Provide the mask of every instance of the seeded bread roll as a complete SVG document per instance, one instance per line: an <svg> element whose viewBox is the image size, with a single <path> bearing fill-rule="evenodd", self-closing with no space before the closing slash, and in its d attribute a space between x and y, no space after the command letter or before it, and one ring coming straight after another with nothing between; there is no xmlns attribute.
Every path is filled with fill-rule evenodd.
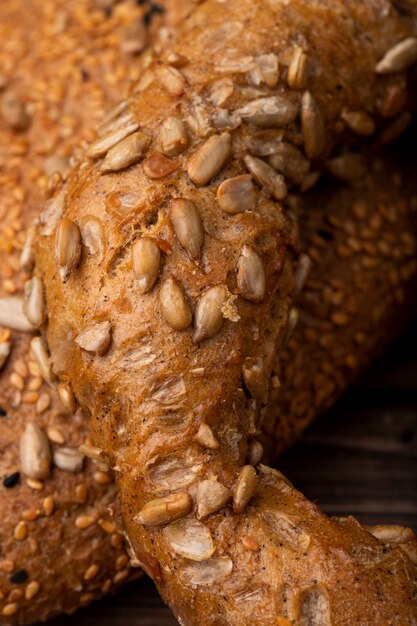
<svg viewBox="0 0 417 626"><path fill-rule="evenodd" d="M89 454L110 463L117 472L119 522L129 540L132 560L151 575L183 624L241 624L312 623L412 623L417 616L412 594L416 568L401 547L389 549L353 520L329 520L301 496L278 472L248 463L249 439L258 432L260 408L266 402L273 358L285 331L292 292L292 254L297 242L276 201L286 196L286 181L260 157L277 125L302 138L307 158L317 164L342 139L333 126L345 110L371 110L392 81L383 68L398 71L413 60L413 40L394 14L379 13L387 4L335 3L328 15L319 4L282 6L278 3L232 1L226 5L208 0L192 15L172 53L156 60L123 110L123 125L112 119L112 128L89 147L64 187L59 186L41 216L37 271L45 285L49 320L47 332L52 362L43 343L41 360L47 378L56 374L73 388L82 408L89 414L94 442ZM287 51L287 38L303 24L317 24L317 32L349 36L364 32L363 49L352 48L350 63L344 66L327 37L311 42L311 68L325 65L330 49L341 72L336 85L330 72L310 75L310 91L299 94L299 60L289 89L277 85L276 58L270 47ZM352 86L359 76L370 77L362 93ZM165 63L168 58L181 65L181 70ZM402 562L393 578L393 563ZM245 167L262 189L256 189Z"/></svg>
<svg viewBox="0 0 417 626"><path fill-rule="evenodd" d="M102 465L85 458L78 450L79 445L88 441L87 425L80 412L72 413L70 397L61 389L65 409L55 390L43 382L39 368L30 352L30 341L36 332L27 333L31 326L22 313L23 285L30 278L33 262L31 245L24 246L26 228L33 235L32 222L45 198L48 185L67 172L69 158L80 141L91 137L91 126L101 120L104 107L119 94L118 81L138 80L140 68L123 49L130 37L130 27L149 7L135 8L132 3L119 3L111 15L86 0L70 3L58 0L48 3L32 0L5 0L1 7L0 34L0 139L0 220L0 365L2 369L0 385L0 624L24 624L46 619L63 611L70 612L115 588L134 574L124 549L121 535L116 531L109 506L116 495L111 473ZM41 469L33 466L32 444L37 442L35 449L42 456ZM25 430L24 456L27 464L21 462L20 443ZM28 313L36 324L36 311L31 307ZM28 293L37 294L35 281Z"/></svg>

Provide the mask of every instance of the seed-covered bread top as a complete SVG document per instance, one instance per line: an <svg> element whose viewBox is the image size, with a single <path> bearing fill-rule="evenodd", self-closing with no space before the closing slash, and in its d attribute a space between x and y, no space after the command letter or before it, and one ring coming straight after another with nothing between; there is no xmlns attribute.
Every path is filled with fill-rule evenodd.
<svg viewBox="0 0 417 626"><path fill-rule="evenodd" d="M403 623L416 618L412 597L415 568L404 550L394 547L386 560L386 547L356 522L329 520L297 493L279 473L251 463L249 442L257 432L268 389L274 354L284 336L292 291L292 254L297 240L277 201L285 199L288 181L264 158L267 142L277 140L277 129L299 141L307 161L315 166L342 140L334 124L347 110L372 111L393 81L391 74L405 69L413 60L414 39L387 4L333 3L331 13L322 3L230 2L226 5L208 0L189 18L173 50L155 59L129 99L112 112L98 139L88 147L65 186L58 185L40 220L37 273L45 285L48 314L47 343L38 343L46 373L72 385L78 401L89 415L95 445L89 453L110 463L117 472L119 524L129 538L131 558L151 575L183 624L274 624L292 621L342 624L351 621ZM364 34L359 47L349 48L350 65L341 63L339 77L323 68L348 58L334 43L336 36ZM309 32L308 60L288 43L295 32ZM290 47L291 62L280 76L280 58ZM391 571L394 561L402 564L393 578ZM369 78L358 91L358 75ZM311 23L317 24L318 37L310 32Z"/></svg>

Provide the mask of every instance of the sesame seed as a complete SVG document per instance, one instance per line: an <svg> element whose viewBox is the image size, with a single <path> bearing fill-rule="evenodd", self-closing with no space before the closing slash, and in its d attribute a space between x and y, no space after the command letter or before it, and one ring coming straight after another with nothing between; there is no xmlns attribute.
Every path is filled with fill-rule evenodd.
<svg viewBox="0 0 417 626"><path fill-rule="evenodd" d="M115 524L111 520L101 519L98 522L99 526L107 533L110 534L115 533L116 528Z"/></svg>
<svg viewBox="0 0 417 626"><path fill-rule="evenodd" d="M87 488L85 484L78 484L75 491L76 493L76 498L77 502L81 503L85 503L87 499L88 495L88 493Z"/></svg>
<svg viewBox="0 0 417 626"><path fill-rule="evenodd" d="M42 490L44 486L44 483L41 481L29 478L26 481L27 485L32 489L38 491Z"/></svg>
<svg viewBox="0 0 417 626"><path fill-rule="evenodd" d="M11 603L5 605L2 611L2 614L7 617L15 615L18 609L18 605L15 603Z"/></svg>
<svg viewBox="0 0 417 626"><path fill-rule="evenodd" d="M80 529L86 529L88 528L95 523L95 519L93 517L86 515L81 515L76 518L75 522L75 526Z"/></svg>
<svg viewBox="0 0 417 626"><path fill-rule="evenodd" d="M95 578L99 572L100 570L99 566L96 564L92 564L94 565L89 566L84 575L84 580L89 581Z"/></svg>
<svg viewBox="0 0 417 626"><path fill-rule="evenodd" d="M43 501L43 507L45 514L45 515L49 517L53 513L55 508L55 504L54 500L52 496L47 496Z"/></svg>
<svg viewBox="0 0 417 626"><path fill-rule="evenodd" d="M16 526L14 530L14 536L17 541L23 541L26 539L27 535L27 526L25 522L24 521L20 521Z"/></svg>
<svg viewBox="0 0 417 626"><path fill-rule="evenodd" d="M40 585L39 582L35 581L31 581L27 586L25 592L25 599L30 600L36 596L40 589Z"/></svg>

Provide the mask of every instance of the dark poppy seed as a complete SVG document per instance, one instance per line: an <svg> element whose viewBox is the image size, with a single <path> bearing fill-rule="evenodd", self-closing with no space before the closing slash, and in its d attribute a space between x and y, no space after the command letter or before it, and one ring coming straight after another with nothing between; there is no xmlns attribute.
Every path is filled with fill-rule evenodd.
<svg viewBox="0 0 417 626"><path fill-rule="evenodd" d="M20 474L19 472L15 472L3 478L3 486L6 488L12 488L16 485L17 485L20 479Z"/></svg>
<svg viewBox="0 0 417 626"><path fill-rule="evenodd" d="M164 13L164 8L161 6L157 4L152 4L150 9L147 11L143 17L143 19L145 26L150 26L151 23L155 15Z"/></svg>
<svg viewBox="0 0 417 626"><path fill-rule="evenodd" d="M28 573L23 569L15 572L14 572L10 578L10 582L14 584L20 584L25 582L28 578Z"/></svg>
<svg viewBox="0 0 417 626"><path fill-rule="evenodd" d="M7 415L7 411L4 408L0 407L0 416L3 417Z"/></svg>

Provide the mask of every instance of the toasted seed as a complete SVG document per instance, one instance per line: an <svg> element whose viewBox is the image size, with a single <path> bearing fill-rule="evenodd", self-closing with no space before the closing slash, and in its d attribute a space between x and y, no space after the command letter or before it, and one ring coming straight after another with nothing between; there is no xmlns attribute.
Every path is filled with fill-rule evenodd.
<svg viewBox="0 0 417 626"><path fill-rule="evenodd" d="M244 160L246 166L258 184L277 200L283 200L287 194L287 188L285 182L284 177L276 172L271 166L264 161L258 158L247 155L245 155Z"/></svg>
<svg viewBox="0 0 417 626"><path fill-rule="evenodd" d="M255 538L249 535L247 535L243 537L242 542L243 546L247 549L251 551L256 552L260 550L260 546L258 542L257 542ZM284 626L283 623L281 625L280 618L278 618L278 622L277 626ZM288 621L288 626L291 626L289 622Z"/></svg>
<svg viewBox="0 0 417 626"><path fill-rule="evenodd" d="M190 494L181 492L158 499L153 500L144 505L139 514L136 516L135 521L146 526L158 526L166 524L185 516L192 510L192 500Z"/></svg>
<svg viewBox="0 0 417 626"><path fill-rule="evenodd" d="M24 245L21 253L20 260L20 266L23 271L29 274L32 273L34 267L35 261L35 254L34 249L37 232L36 224L31 224L28 228L26 232L26 236Z"/></svg>
<svg viewBox="0 0 417 626"><path fill-rule="evenodd" d="M56 384L56 377L52 369L50 361L50 356L46 345L44 341L41 337L34 337L31 341L30 346L32 355L36 362L39 368L42 377L50 386L54 387Z"/></svg>
<svg viewBox="0 0 417 626"><path fill-rule="evenodd" d="M175 330L184 330L191 324L192 318L192 312L185 295L182 287L174 277L169 277L161 286L159 293L159 297L162 315L167 323Z"/></svg>
<svg viewBox="0 0 417 626"><path fill-rule="evenodd" d="M161 254L159 246L153 238L143 237L135 242L132 247L132 259L133 269L139 291L143 294L150 291L158 278L161 261Z"/></svg>
<svg viewBox="0 0 417 626"><path fill-rule="evenodd" d="M163 67L158 70L157 76L161 84L165 89L169 95L174 96L181 96L184 92L185 86L186 84L185 79L181 72L177 69L172 67Z"/></svg>
<svg viewBox="0 0 417 626"><path fill-rule="evenodd" d="M177 171L179 167L177 163L169 159L159 152L154 152L144 161L143 166L143 171L149 178L153 179L157 179L165 177L170 175Z"/></svg>
<svg viewBox="0 0 417 626"><path fill-rule="evenodd" d="M76 402L71 385L68 383L59 383L57 390L59 398L63 407L68 413L73 414L76 412L77 407Z"/></svg>
<svg viewBox="0 0 417 626"><path fill-rule="evenodd" d="M215 135L209 138L197 151L192 157L188 166L188 173L191 181L197 185L205 185L215 176L219 173L225 163L229 158L231 154L231 137L229 133L225 132L220 135Z"/></svg>
<svg viewBox="0 0 417 626"><path fill-rule="evenodd" d="M193 519L186 519L174 522L166 527L163 532L170 546L176 553L185 558L196 561L203 561L211 557L215 550L215 548L210 531L204 524L197 520Z"/></svg>
<svg viewBox="0 0 417 626"><path fill-rule="evenodd" d="M59 444L63 444L65 441L64 435L62 433L59 429L53 426L48 426L46 430L48 438L51 442ZM44 396L47 397L50 404L50 397L48 393Z"/></svg>
<svg viewBox="0 0 417 626"><path fill-rule="evenodd" d="M265 298L266 282L266 278L264 266L261 259L251 246L245 244L241 252L238 263L237 280L239 289L242 296L246 299L252 302L260 302Z"/></svg>
<svg viewBox="0 0 417 626"><path fill-rule="evenodd" d="M3 342L0 342L0 370L3 368L9 356L11 348L11 343L7 341Z"/></svg>
<svg viewBox="0 0 417 626"><path fill-rule="evenodd" d="M286 142L281 142L277 147L275 153L268 158L269 164L277 171L281 173L292 182L299 185L302 183L310 168L310 163L301 152L298 148L291 144Z"/></svg>
<svg viewBox="0 0 417 626"><path fill-rule="evenodd" d="M24 284L24 290L25 299L24 306L24 313L33 326L39 328L44 324L46 317L45 305L42 280L38 277L34 276Z"/></svg>
<svg viewBox="0 0 417 626"><path fill-rule="evenodd" d="M367 165L363 156L359 154L349 153L345 154L327 161L326 166L328 170L334 177L344 181L353 181L361 179L365 176L367 169Z"/></svg>
<svg viewBox="0 0 417 626"><path fill-rule="evenodd" d="M304 89L306 84L308 75L308 55L302 48L296 47L293 52L292 58L288 69L287 82L289 86L295 89Z"/></svg>
<svg viewBox="0 0 417 626"><path fill-rule="evenodd" d="M119 171L129 166L142 158L150 143L150 137L142 132L135 132L121 141L108 151L105 158L102 163L100 169L103 173L110 172Z"/></svg>
<svg viewBox="0 0 417 626"><path fill-rule="evenodd" d="M79 515L75 520L75 526L79 529L86 529L92 526L95 522L96 521L94 517L87 515Z"/></svg>
<svg viewBox="0 0 417 626"><path fill-rule="evenodd" d="M88 148L86 152L87 157L94 159L98 158L104 155L114 146L129 135L136 131L139 127L139 124L134 123L109 132L102 136L91 144Z"/></svg>
<svg viewBox="0 0 417 626"><path fill-rule="evenodd" d="M258 441L252 438L249 443L248 448L247 459L250 465L255 466L262 460L263 452L263 448L262 444Z"/></svg>
<svg viewBox="0 0 417 626"><path fill-rule="evenodd" d="M31 581L27 586L25 592L25 596L26 600L30 600L36 596L40 589L40 583L37 581Z"/></svg>
<svg viewBox="0 0 417 626"><path fill-rule="evenodd" d="M214 479L207 479L199 483L196 491L197 513L198 519L203 519L211 514L220 510L224 506L225 506L231 495L230 491L223 485Z"/></svg>
<svg viewBox="0 0 417 626"><path fill-rule="evenodd" d="M237 481L233 491L233 508L235 513L240 513L255 493L257 485L257 475L253 465L246 465L241 468Z"/></svg>
<svg viewBox="0 0 417 626"><path fill-rule="evenodd" d="M35 480L48 478L51 465L51 452L48 440L46 436L40 428L35 424L28 422L20 439L20 458L22 471L28 477Z"/></svg>
<svg viewBox="0 0 417 626"><path fill-rule="evenodd" d="M202 446L209 449L219 449L219 444L211 428L208 424L201 424L197 433L195 437L196 442Z"/></svg>
<svg viewBox="0 0 417 626"><path fill-rule="evenodd" d="M255 61L256 65L248 74L248 77L252 85L260 85L264 82L269 88L273 89L276 87L279 77L279 59L275 53L266 54L258 56ZM214 102L218 107L222 104Z"/></svg>
<svg viewBox="0 0 417 626"><path fill-rule="evenodd" d="M181 245L192 259L196 260L200 257L201 249L204 239L204 230L199 212L195 204L189 200L181 198L174 198L169 205L169 215L174 228L175 233Z"/></svg>
<svg viewBox="0 0 417 626"><path fill-rule="evenodd" d="M82 242L90 255L97 255L100 260L102 258L104 251L104 242L102 224L95 216L87 216L80 225L80 227Z"/></svg>
<svg viewBox="0 0 417 626"><path fill-rule="evenodd" d="M193 339L196 344L217 334L223 325L224 317L222 309L227 300L229 293L226 287L221 285L217 285L208 289L202 296L197 305L195 313L195 331Z"/></svg>
<svg viewBox="0 0 417 626"><path fill-rule="evenodd" d="M111 341L111 323L108 321L102 321L90 325L85 329L75 338L75 342L79 347L88 352L95 353L102 356L106 351Z"/></svg>
<svg viewBox="0 0 417 626"><path fill-rule="evenodd" d="M252 101L235 111L235 112L242 120L253 124L259 127L268 127L266 128L279 127L292 123L298 115L299 111L299 105L288 98L284 96L272 96L270 97L257 99Z"/></svg>
<svg viewBox="0 0 417 626"><path fill-rule="evenodd" d="M48 496L44 498L43 503L43 507L45 514L47 517L51 516L55 509L55 502L52 496Z"/></svg>
<svg viewBox="0 0 417 626"><path fill-rule="evenodd" d="M59 222L55 236L55 259L62 282L66 282L71 274L77 267L80 261L81 255L81 235L80 230L77 224L68 218L64 218Z"/></svg>
<svg viewBox="0 0 417 626"><path fill-rule="evenodd" d="M31 332L35 330L33 325L30 322L24 313L24 299L20 296L5 296L0 298L0 326L23 332Z"/></svg>
<svg viewBox="0 0 417 626"><path fill-rule="evenodd" d="M97 461L103 458L103 451L101 448L87 444L81 444L79 447L79 451L85 456L89 458Z"/></svg>
<svg viewBox="0 0 417 626"><path fill-rule="evenodd" d="M256 198L255 189L250 175L246 174L227 179L222 182L217 191L217 198L221 209L226 213L231 214L235 214L246 211L254 210L256 203Z"/></svg>
<svg viewBox="0 0 417 626"><path fill-rule="evenodd" d="M65 447L61 447L54 450L53 455L53 461L55 466L64 471L70 472L74 473L82 471L84 462L84 455L76 448Z"/></svg>
<svg viewBox="0 0 417 626"><path fill-rule="evenodd" d="M230 575L233 569L233 563L230 557L224 556L215 558L211 558L204 561L192 564L184 568L183 575L188 578L192 585L211 585L218 582L221 579Z"/></svg>
<svg viewBox="0 0 417 626"><path fill-rule="evenodd" d="M2 615L6 616L7 617L12 616L16 614L20 606L16 603L9 603L5 605L4 606L2 610Z"/></svg>
<svg viewBox="0 0 417 626"><path fill-rule="evenodd" d="M162 153L168 156L176 156L183 152L188 146L189 141L186 129L182 121L176 117L168 117L162 122L159 138L160 145Z"/></svg>
<svg viewBox="0 0 417 626"><path fill-rule="evenodd" d="M314 159L320 156L324 150L326 143L326 132L323 117L314 98L310 92L304 92L302 99L302 103L301 120L305 151L309 159Z"/></svg>
<svg viewBox="0 0 417 626"><path fill-rule="evenodd" d="M399 72L406 69L415 62L417 61L417 38L413 37L409 37L395 45L388 51L377 65L375 69L377 74L389 74Z"/></svg>
<svg viewBox="0 0 417 626"><path fill-rule="evenodd" d="M375 131L376 125L374 121L370 115L365 111L354 111L344 110L341 115L342 120L344 121L350 130L357 134L361 136L368 136L372 135Z"/></svg>

